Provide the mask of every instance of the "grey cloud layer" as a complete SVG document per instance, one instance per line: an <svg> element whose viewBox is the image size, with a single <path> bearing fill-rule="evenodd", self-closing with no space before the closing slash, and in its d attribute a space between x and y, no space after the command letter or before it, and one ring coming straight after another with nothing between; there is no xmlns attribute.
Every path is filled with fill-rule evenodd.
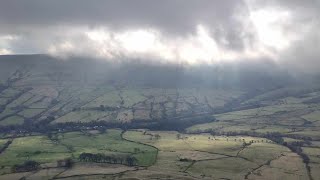
<svg viewBox="0 0 320 180"><path fill-rule="evenodd" d="M89 1L85 0L73 0L63 1L59 0L55 1L49 0L30 0L26 1L16 0L9 0L5 1L1 1L0 12L0 20L2 23L26 25L30 25L67 24L85 24L96 25L105 24L119 26L134 26L139 25L152 26L156 26L173 30L185 30L193 27L195 23L203 21L207 23L216 23L215 20L224 23L234 14L237 7L243 5L242 1L234 0L221 1L219 0L202 0L198 1L170 0L153 1L149 0L107 0L109 1L93 0Z"/></svg>
<svg viewBox="0 0 320 180"><path fill-rule="evenodd" d="M306 70L312 69L315 71L320 68L319 57L320 59L320 53L316 48L320 46L319 42L320 36L319 30L320 26L320 0L270 0L266 1L260 0L108 0L106 1L98 0L2 0L0 3L0 36L11 34L19 36L20 40L13 40L6 44L15 53L20 53L31 52L40 53L48 44L57 42L69 36L68 31L68 27L86 27L93 28L102 26L106 26L115 30L123 30L133 28L154 28L159 30L168 36L177 37L195 33L195 25L202 24L208 27L213 38L221 47L232 50L239 51L243 50L247 46L255 46L257 39L256 30L250 22L250 10L261 9L284 9L290 11L293 21L283 23L284 33L289 33L294 32L299 33L303 32L303 38L296 41L286 49L280 52L276 52L281 60L281 64L298 67L303 64ZM0 49L5 48L0 41ZM78 37L72 37L70 39L75 39ZM82 40L77 39L77 43ZM309 30L302 31L305 28Z"/></svg>
<svg viewBox="0 0 320 180"><path fill-rule="evenodd" d="M123 29L135 27L153 27L169 33L168 35L183 35L186 33L191 33L195 31L195 26L200 23L215 29L214 36L218 37L225 36L230 42L231 48L242 48L242 43L241 36L245 36L242 25L237 16L244 16L247 11L244 2L239 0L228 0L224 1L218 0L199 0L201 1L167 0L156 1L148 0L110 0L106 1L96 0L73 0L63 1L59 0L55 1L49 0L30 0L26 1L16 0L1 1L0 12L0 23L4 25L4 30L11 31L23 31L26 27L36 28L55 25L88 25L92 27L97 26L106 25L110 27Z"/></svg>

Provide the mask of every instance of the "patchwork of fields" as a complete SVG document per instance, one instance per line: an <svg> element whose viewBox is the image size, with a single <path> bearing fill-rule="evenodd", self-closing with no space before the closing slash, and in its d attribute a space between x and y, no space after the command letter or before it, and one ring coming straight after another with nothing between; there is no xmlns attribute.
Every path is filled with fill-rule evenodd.
<svg viewBox="0 0 320 180"><path fill-rule="evenodd" d="M255 89L239 87L218 87L204 86L200 88L184 86L154 86L144 83L138 85L128 82L125 78L116 82L99 74L94 78L84 73L55 72L45 65L35 71L23 67L14 69L11 73L5 73L0 79L0 179L137 179L279 179L283 180L300 179L317 180L320 176L320 88L316 86L296 87L278 87Z"/></svg>
<svg viewBox="0 0 320 180"><path fill-rule="evenodd" d="M228 102L245 94L243 90L238 90L218 89L212 90L208 88L162 88L140 87L125 87L118 85L89 85L85 86L56 84L56 81L48 80L43 84L37 85L38 81L33 82L33 75L29 76L23 72L18 71L18 78L10 77L15 80L8 80L9 85L2 86L0 90L0 127L11 126L19 126L36 122L39 123L44 122L52 125L56 124L71 123L90 123L94 122L115 123L126 123L144 121L156 121L164 119L183 119L184 117L210 115L217 108L222 108Z"/></svg>
<svg viewBox="0 0 320 180"><path fill-rule="evenodd" d="M57 179L66 178L70 179L85 178L110 178L127 179L131 178L142 179L150 179L158 177L162 177L166 179L217 179L221 178L238 179L254 179L258 178L269 179L273 177L282 177L285 179L306 179L308 175L304 164L299 156L291 151L287 148L265 138L257 138L245 136L213 136L209 134L183 134L173 131L162 131L132 130L124 132L116 129L111 129L104 132L94 131L59 133L53 135L49 137L40 135L14 138L11 144L0 157L0 162L2 165L0 179L13 178L19 179L23 177L27 179ZM82 153L103 154L115 157L122 157L128 155L134 156L137 160L136 166L127 166L119 161L114 163L107 163L84 162L79 158ZM27 160L32 160L41 163L41 168L31 172L27 172L11 173L11 169L14 164L20 164ZM71 168L64 167L60 167L57 162L70 157L75 163ZM282 163L286 163L285 167Z"/></svg>

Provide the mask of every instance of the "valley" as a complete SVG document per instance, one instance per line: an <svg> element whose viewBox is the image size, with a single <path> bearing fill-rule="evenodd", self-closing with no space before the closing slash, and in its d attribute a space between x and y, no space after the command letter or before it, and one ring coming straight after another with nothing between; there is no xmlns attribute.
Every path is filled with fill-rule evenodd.
<svg viewBox="0 0 320 180"><path fill-rule="evenodd" d="M138 65L125 70L105 67L86 71L72 71L74 62L70 60L70 68L55 60L49 60L42 64L37 63L37 58L33 57L36 66L16 66L14 60L6 65L6 73L1 76L0 95L0 179L138 179L293 179L318 179L320 143L320 86L292 83L281 86L277 84L264 87L251 85L250 87L231 86L214 81L214 85L196 86L200 80L194 81L195 85L181 78L177 68L156 68L151 66L144 69L156 69L158 74L171 74L169 79L156 76L149 79L145 76L131 76L138 73L145 74ZM161 81L161 87L151 83ZM130 72L120 77L121 72ZM2 60L3 67L7 61ZM51 68L56 66L59 71Z"/></svg>

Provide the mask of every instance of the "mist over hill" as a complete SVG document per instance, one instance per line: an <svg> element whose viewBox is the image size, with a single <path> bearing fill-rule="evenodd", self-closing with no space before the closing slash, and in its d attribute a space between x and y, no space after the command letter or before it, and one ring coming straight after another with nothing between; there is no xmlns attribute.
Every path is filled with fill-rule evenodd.
<svg viewBox="0 0 320 180"><path fill-rule="evenodd" d="M225 63L213 65L194 65L166 63L155 63L154 61L142 60L120 60L116 62L112 60L86 58L82 57L74 57L66 59L61 59L45 55L0 55L1 81L4 85L10 77L15 73L19 72L21 76L27 77L21 81L17 80L17 85L33 86L34 85L55 85L68 83L81 85L118 84L138 86L163 87L197 87L202 86L220 88L268 89L276 88L300 84L309 85L317 81L316 75L306 75L299 73L291 72L282 68L271 62ZM37 81L26 81L33 78L38 78Z"/></svg>
<svg viewBox="0 0 320 180"><path fill-rule="evenodd" d="M196 65L165 63L155 63L158 61L152 61L132 59L121 59L116 62L112 60L77 57L62 59L46 55L10 55L0 56L1 82L1 106L0 126L2 121L5 129L9 125L13 127L23 125L37 131L46 129L44 128L33 128L40 124L45 125L72 123L90 123L95 126L97 122L121 126L124 122L135 127L143 127L165 129L183 129L194 124L213 121L212 115L225 112L261 107L265 106L263 101L247 101L250 99L265 93L270 93L264 100L272 100L289 96L299 96L305 93L310 93L318 90L316 75L305 75L286 71L270 61L241 63L224 63L213 65ZM14 117L15 121L9 120Z"/></svg>

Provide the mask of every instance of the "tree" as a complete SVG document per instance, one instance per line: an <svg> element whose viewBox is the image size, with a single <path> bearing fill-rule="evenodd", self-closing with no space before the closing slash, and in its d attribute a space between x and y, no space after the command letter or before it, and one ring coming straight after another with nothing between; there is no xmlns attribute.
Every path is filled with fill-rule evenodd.
<svg viewBox="0 0 320 180"><path fill-rule="evenodd" d="M137 161L137 159L136 158L131 156L127 156L126 161L129 166L133 166L136 165Z"/></svg>
<svg viewBox="0 0 320 180"><path fill-rule="evenodd" d="M66 160L65 158L65 167L70 168L73 166L73 160L71 158L67 158Z"/></svg>
<svg viewBox="0 0 320 180"><path fill-rule="evenodd" d="M118 162L116 157L114 156L112 156L111 159L111 161L115 164Z"/></svg>
<svg viewBox="0 0 320 180"><path fill-rule="evenodd" d="M161 136L159 134L155 134L155 137L157 140L160 139Z"/></svg>

